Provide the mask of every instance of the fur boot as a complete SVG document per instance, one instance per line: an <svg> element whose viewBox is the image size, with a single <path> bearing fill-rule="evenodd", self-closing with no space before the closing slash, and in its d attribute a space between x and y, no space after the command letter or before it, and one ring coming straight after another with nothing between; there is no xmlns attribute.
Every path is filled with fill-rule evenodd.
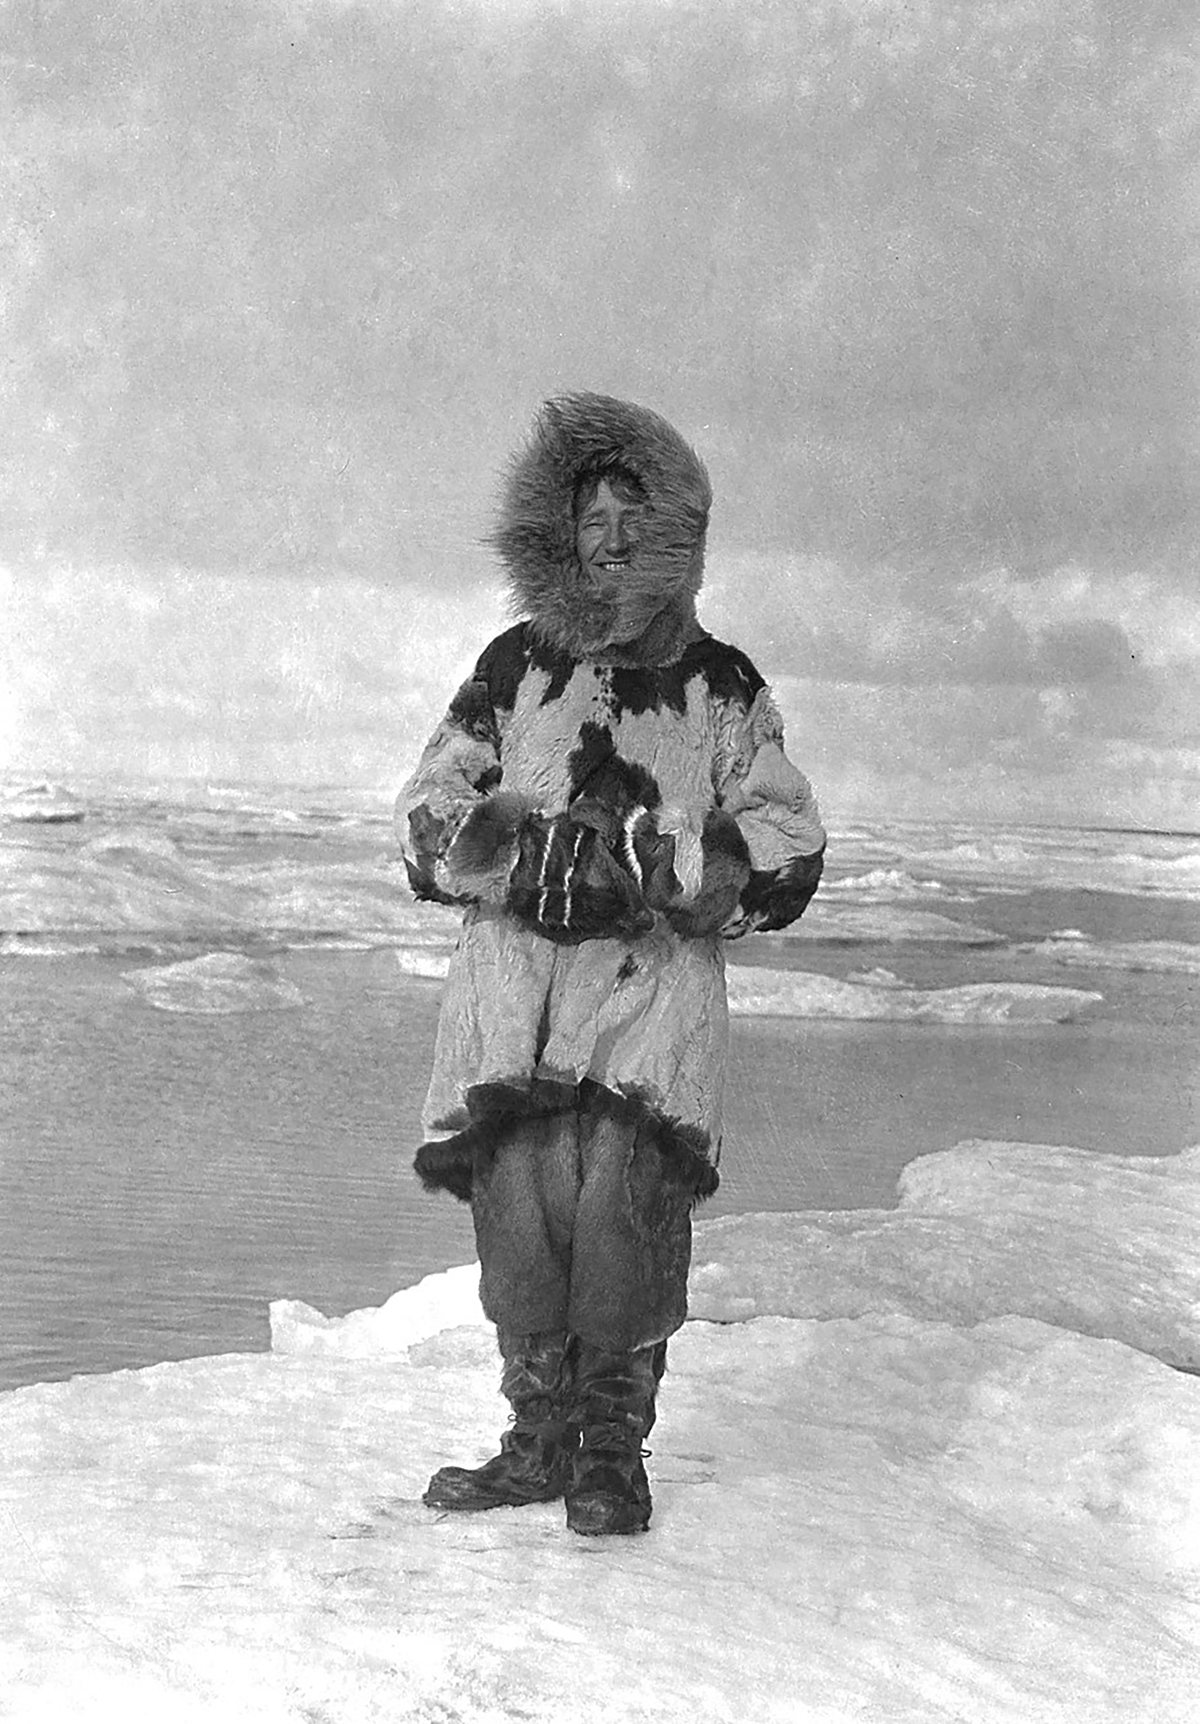
<svg viewBox="0 0 1200 1724"><path fill-rule="evenodd" d="M520 1336L500 1332L498 1337L504 1365L500 1388L513 1407L514 1421L501 1438L500 1453L479 1468L445 1467L433 1475L422 1499L429 1506L443 1510L472 1511L553 1500L562 1496L570 1471L572 1453L578 1443L578 1429L568 1424L567 1407L571 1377L571 1355L566 1334L557 1332Z"/></svg>
<svg viewBox="0 0 1200 1724"><path fill-rule="evenodd" d="M616 1353L581 1344L575 1375L574 1419L581 1428L581 1440L573 1459L566 1491L567 1522L572 1531L585 1535L630 1534L647 1530L653 1503L644 1464L643 1443L655 1421L655 1396L667 1362L665 1340L631 1353Z"/></svg>

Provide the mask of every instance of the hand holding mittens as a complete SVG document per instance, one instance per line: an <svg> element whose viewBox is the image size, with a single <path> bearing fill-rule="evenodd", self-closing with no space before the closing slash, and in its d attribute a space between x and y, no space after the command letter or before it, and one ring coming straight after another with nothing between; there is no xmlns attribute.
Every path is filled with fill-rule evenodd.
<svg viewBox="0 0 1200 1724"><path fill-rule="evenodd" d="M734 914L751 873L751 860L745 839L734 818L715 808L706 812L700 834L701 874L697 892L688 896L681 882L678 870L678 840L674 832L660 830L658 817L643 808L625 821L620 849L649 909L664 915L676 933L685 938L703 938L718 933Z"/></svg>
<svg viewBox="0 0 1200 1724"><path fill-rule="evenodd" d="M696 892L687 895L679 876L679 839L675 833L661 830L658 817L642 805L619 811L597 797L578 798L567 814L548 816L537 812L519 795L499 791L476 805L448 847L445 858L447 883L464 895L501 901L515 920L542 937L567 945L598 938L634 938L650 932L659 913L682 938L702 938L717 934L733 915L752 871L746 841L734 818L716 809L706 813L700 833L700 881ZM413 838L433 845L440 825L433 820Z"/></svg>
<svg viewBox="0 0 1200 1724"><path fill-rule="evenodd" d="M439 868L439 887L454 900L499 903L525 928L555 942L569 944L604 937L632 938L652 930L654 919L631 872L612 853L623 828L619 817L598 803L580 801L570 813L550 817L538 811L524 795L499 790L475 803L445 848ZM424 809L409 817L412 847L437 842L441 829Z"/></svg>
<svg viewBox="0 0 1200 1724"><path fill-rule="evenodd" d="M504 907L523 925L557 943L574 944L591 938L634 937L652 930L654 918L634 878L614 857L605 833L592 823L565 815L549 817L530 814L522 824L516 861L511 873Z"/></svg>

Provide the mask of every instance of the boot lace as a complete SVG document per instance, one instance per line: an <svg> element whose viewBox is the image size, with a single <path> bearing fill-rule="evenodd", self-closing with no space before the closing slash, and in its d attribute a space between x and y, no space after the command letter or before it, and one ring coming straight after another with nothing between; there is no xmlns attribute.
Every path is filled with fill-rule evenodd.
<svg viewBox="0 0 1200 1724"><path fill-rule="evenodd" d="M653 1451L642 1442L637 1428L622 1420L611 1420L588 1424L583 1428L580 1445L582 1451L598 1451L625 1454L637 1449L643 1459L651 1457Z"/></svg>

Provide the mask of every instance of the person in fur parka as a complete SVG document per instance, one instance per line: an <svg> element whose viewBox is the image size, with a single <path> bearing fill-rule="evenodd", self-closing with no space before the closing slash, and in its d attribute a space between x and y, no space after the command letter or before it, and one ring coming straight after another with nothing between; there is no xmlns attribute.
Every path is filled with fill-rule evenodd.
<svg viewBox="0 0 1200 1724"><path fill-rule="evenodd" d="M744 653L711 637L695 618L711 494L704 465L669 423L651 411L598 394L574 394L546 402L509 474L493 544L506 568L519 622L490 643L434 733L397 804L397 830L415 895L466 909L444 996L416 1169L424 1184L470 1201L480 1255L482 1307L496 1326L514 1420L493 1460L478 1468L444 1467L431 1479L424 1501L447 1510L566 1498L568 1525L582 1534L643 1531L652 1505L640 1447L652 1423L668 1338L685 1320L693 1204L716 1190L728 1028L722 942L753 930L782 928L799 917L820 879L825 838L811 786L785 755L782 719L761 676Z"/></svg>

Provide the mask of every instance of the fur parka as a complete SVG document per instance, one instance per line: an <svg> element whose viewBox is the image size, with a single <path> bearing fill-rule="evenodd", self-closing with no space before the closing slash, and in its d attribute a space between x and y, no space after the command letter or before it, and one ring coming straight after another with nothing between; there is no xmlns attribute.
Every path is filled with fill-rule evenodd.
<svg viewBox="0 0 1200 1724"><path fill-rule="evenodd" d="M785 755L782 719L761 676L744 653L709 636L695 619L711 493L700 459L665 420L645 409L598 395L580 394L548 401L510 471L492 542L506 568L519 622L490 643L435 731L397 802L398 835L413 890L420 898L466 907L444 997L416 1167L424 1183L469 1198L473 1172L500 1123L572 1104L584 1083L601 1085L650 1123L672 1172L699 1198L715 1191L728 1031L722 942L749 931L785 927L802 913L820 877L825 838L812 788ZM575 550L579 480L615 464L638 480L646 500L621 582L598 590ZM590 890L606 914L581 938L530 918L546 893L547 822L563 816L607 886L567 878L564 904ZM533 846L532 890L515 890Z"/></svg>

